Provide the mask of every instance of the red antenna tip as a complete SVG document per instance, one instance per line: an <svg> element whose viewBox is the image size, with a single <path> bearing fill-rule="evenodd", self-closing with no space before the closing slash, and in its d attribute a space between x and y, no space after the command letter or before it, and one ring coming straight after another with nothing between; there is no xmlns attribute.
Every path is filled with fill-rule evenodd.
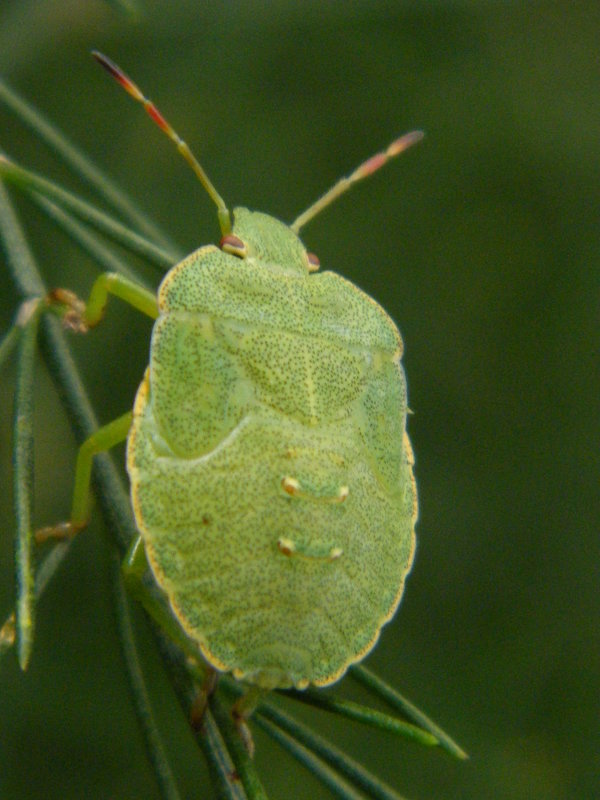
<svg viewBox="0 0 600 800"><path fill-rule="evenodd" d="M405 134L397 139L388 146L386 153L389 157L394 157L413 145L421 141L424 137L424 131L416 130Z"/></svg>
<svg viewBox="0 0 600 800"><path fill-rule="evenodd" d="M107 57L98 51L92 51L92 55L99 64L134 98L143 101L144 97L138 88L118 66Z"/></svg>

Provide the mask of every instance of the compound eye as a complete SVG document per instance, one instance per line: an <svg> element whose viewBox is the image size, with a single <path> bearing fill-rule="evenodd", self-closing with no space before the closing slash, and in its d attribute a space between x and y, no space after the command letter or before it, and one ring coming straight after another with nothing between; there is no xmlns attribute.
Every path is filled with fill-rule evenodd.
<svg viewBox="0 0 600 800"><path fill-rule="evenodd" d="M319 270L320 265L320 261L318 257L313 253L307 252L308 268L309 272L314 272Z"/></svg>
<svg viewBox="0 0 600 800"><path fill-rule="evenodd" d="M220 248L225 252L240 258L245 258L247 254L247 246L240 238L233 234L229 234L222 237L220 241Z"/></svg>

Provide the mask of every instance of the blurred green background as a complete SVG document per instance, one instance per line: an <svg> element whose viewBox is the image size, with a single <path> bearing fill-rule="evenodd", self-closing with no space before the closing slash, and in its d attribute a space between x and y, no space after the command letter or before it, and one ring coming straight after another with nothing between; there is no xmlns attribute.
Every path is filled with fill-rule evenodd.
<svg viewBox="0 0 600 800"><path fill-rule="evenodd" d="M303 239L325 267L341 272L383 303L403 332L420 505L417 558L400 611L367 662L443 724L472 755L466 764L312 712L303 715L413 799L567 800L599 797L600 650L598 576L598 326L600 243L600 4L590 2L381 2L374 0L197 3L139 0L145 14L135 23L98 0L3 0L0 6L0 73L119 181L186 251L219 237L214 208L172 147L88 56L94 47L116 59L152 97L195 150L224 198L291 220L340 176L406 129L421 127L426 141L330 208L304 231ZM0 797L4 798L158 798L129 699L110 602L106 552L99 519L73 548L41 605L34 661L24 676L10 656L0 669ZM73 346L102 422L128 409L147 360L149 325L114 302L105 325ZM69 506L75 445L48 376L40 366L37 403L36 522L43 525L64 517ZM147 672L184 797L210 797L207 778L151 646L145 647ZM94 277L91 264L29 204L13 193L48 283L85 292ZM0 615L12 606L10 424L13 368L0 380ZM325 798L328 794L267 739L258 735L258 764L272 797ZM20 162L80 191L81 185L1 106L0 147ZM0 331L8 325L18 298L0 261ZM141 642L149 641L143 618L139 618Z"/></svg>

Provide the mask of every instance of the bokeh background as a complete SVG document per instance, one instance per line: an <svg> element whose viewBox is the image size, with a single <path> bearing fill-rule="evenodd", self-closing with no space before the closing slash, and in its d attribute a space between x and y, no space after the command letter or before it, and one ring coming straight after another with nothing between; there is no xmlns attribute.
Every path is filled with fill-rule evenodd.
<svg viewBox="0 0 600 800"><path fill-rule="evenodd" d="M88 56L97 47L118 61L154 99L198 154L224 198L291 220L332 182L400 133L418 126L428 133L423 143L330 208L304 230L304 240L326 266L344 274L384 304L404 334L420 507L417 557L402 606L367 662L451 731L472 756L466 764L312 712L304 715L411 799L569 800L600 797L600 680L598 491L600 190L600 4L589 2L418 2L278 0L268 3L137 0L144 14L134 22L99 0L2 0L0 7L0 74L55 122L138 200L186 252L219 236L213 206L173 148ZM41 604L36 649L28 674L21 675L12 657L0 669L0 795L4 798L154 798L158 796L135 723L114 628L101 520L74 547ZM102 422L128 409L147 359L149 325L114 302L106 325L73 345ZM40 364L37 403L36 521L41 525L64 517L69 506L75 443L46 372ZM155 704L185 797L210 797L207 779L140 616L139 632ZM48 283L86 292L94 276L90 263L29 204L13 193ZM11 391L14 368L0 378L0 614L12 603L10 448ZM322 798L329 795L273 744L258 734L258 763L272 797ZM0 146L21 163L85 193L78 182L1 106ZM18 298L0 261L0 329L7 328Z"/></svg>

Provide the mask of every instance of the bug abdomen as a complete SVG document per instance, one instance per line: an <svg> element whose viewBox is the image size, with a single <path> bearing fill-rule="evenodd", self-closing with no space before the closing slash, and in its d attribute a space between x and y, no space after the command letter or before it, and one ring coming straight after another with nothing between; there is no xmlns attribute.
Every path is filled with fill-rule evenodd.
<svg viewBox="0 0 600 800"><path fill-rule="evenodd" d="M309 426L267 407L255 406L212 452L193 459L166 454L161 446L146 382L140 390L128 453L134 508L152 568L182 626L199 645L210 664L266 686L329 684L372 647L382 624L389 619L399 600L414 548L414 486L409 462L400 439L398 446L405 455L392 492L388 490L374 470L361 431L352 414L334 423Z"/></svg>

